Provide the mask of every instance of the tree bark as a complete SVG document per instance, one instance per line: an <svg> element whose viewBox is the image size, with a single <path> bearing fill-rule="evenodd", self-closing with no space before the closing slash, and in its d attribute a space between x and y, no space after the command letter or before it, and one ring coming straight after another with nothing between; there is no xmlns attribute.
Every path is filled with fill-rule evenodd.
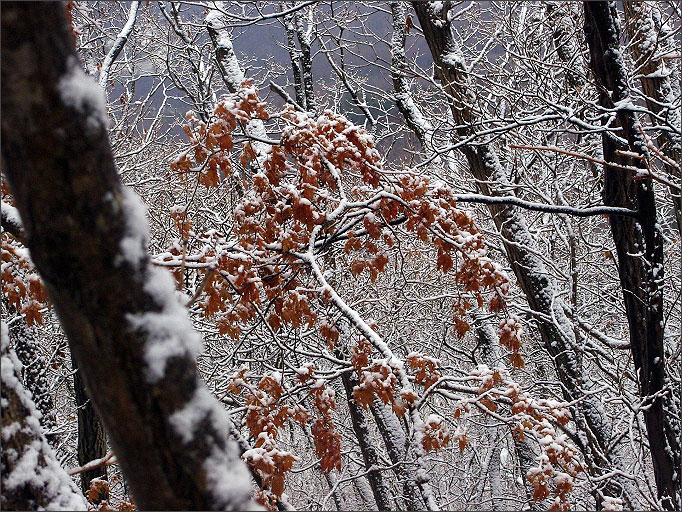
<svg viewBox="0 0 682 512"><path fill-rule="evenodd" d="M81 467L91 461L105 457L108 452L106 434L102 424L87 393L81 374L72 357L72 363L75 371L73 378L75 401L77 410L78 430L77 460ZM81 490L85 494L90 488L90 481L96 478L107 480L107 465L103 465L80 473ZM95 502L98 503L108 499L108 493L100 492Z"/></svg>
<svg viewBox="0 0 682 512"><path fill-rule="evenodd" d="M679 77L672 77L671 72L660 55L662 52L658 45L653 43L657 38L656 20L652 11L652 5L641 1L629 1L623 3L628 37L632 43L629 47L635 62L647 108L650 112L651 122L655 125L661 124L660 117L667 126L659 131L657 138L658 147L662 154L679 165L682 158L682 146ZM682 196L671 187L670 192L673 199L673 208L678 227L678 231L682 236ZM679 169L665 162L664 167L668 173L679 181L682 176Z"/></svg>
<svg viewBox="0 0 682 512"><path fill-rule="evenodd" d="M2 492L0 496L0 505L3 510L87 510L85 500L64 470L60 466L40 427L39 414L29 394L21 383L20 369L21 365L14 352L10 350L6 323L2 322L1 328L2 384L1 388L2 430L2 454L0 460L2 479Z"/></svg>
<svg viewBox="0 0 682 512"><path fill-rule="evenodd" d="M310 6L306 8L306 19L304 23L301 11L293 12L293 18L295 31L300 47L301 76L303 85L303 90L305 97L305 102L307 111L312 114L316 114L317 110L317 104L314 92L311 49L312 40L311 36L314 29L313 17L313 7Z"/></svg>
<svg viewBox="0 0 682 512"><path fill-rule="evenodd" d="M287 48L290 58L292 69L296 103L305 110L307 110L306 96L304 90L302 76L302 53L296 46L294 20L293 15L284 16L284 24L287 41ZM281 12L287 10L289 3L285 2L280 5Z"/></svg>
<svg viewBox="0 0 682 512"><path fill-rule="evenodd" d="M367 478L373 493L376 504L377 510L392 510L390 494L385 484L380 470L376 467L379 462L379 457L374 447L371 442L369 430L365 416L361 407L357 405L353 396L353 388L357 384L357 380L348 372L342 373L342 381L348 400L348 405L353 428L363 459L367 473Z"/></svg>
<svg viewBox="0 0 682 512"><path fill-rule="evenodd" d="M657 217L656 202L652 180L643 176L634 177L633 173L606 166L604 170L604 201L607 205L628 207L639 211L639 219L610 217L609 221L618 257L618 268L630 335L630 344L643 403L644 418L651 452L658 495L664 508L676 511L680 506L680 436L679 413L676 406L677 387L667 382L665 371L663 295L663 241ZM632 103L620 47L620 31L615 3L599 2L584 2L585 20L585 32L590 52L590 65L599 89L599 103L602 107L615 110L620 133L628 142L624 148L611 135L604 132L602 136L604 160L642 168L642 174L647 174L641 159L620 156L615 151L624 149L647 158L648 153Z"/></svg>
<svg viewBox="0 0 682 512"><path fill-rule="evenodd" d="M55 426L55 416L56 412L48 381L46 363L39 351L39 341L36 327L28 327L24 318L20 318L13 322L9 330L9 336L13 343L17 357L23 366L22 370L23 382L24 387L31 393L33 401L42 415L40 422L50 445L54 447L56 439L52 431ZM17 313L10 304L4 304L11 315Z"/></svg>
<svg viewBox="0 0 682 512"><path fill-rule="evenodd" d="M152 266L146 250L147 229L138 199L121 187L108 142L103 94L96 84L84 75L75 53L73 38L63 3L6 3L2 5L2 149L3 167L25 229L27 245L57 313L91 399L104 424L122 470L140 509L190 510L241 509L250 506L248 474L228 436L229 426L225 411L210 394L197 375L195 356L201 345L174 293L171 276Z"/></svg>

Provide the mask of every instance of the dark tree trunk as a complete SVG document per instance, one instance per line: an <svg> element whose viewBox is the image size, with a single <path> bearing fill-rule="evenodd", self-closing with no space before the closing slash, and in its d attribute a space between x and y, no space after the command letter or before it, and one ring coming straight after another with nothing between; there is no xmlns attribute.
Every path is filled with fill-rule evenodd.
<svg viewBox="0 0 682 512"><path fill-rule="evenodd" d="M655 195L652 180L641 176L635 179L633 173L605 166L603 199L607 205L628 207L639 211L638 220L611 216L609 221L618 256L619 274L630 334L630 345L638 378L648 439L652 456L658 495L665 509L676 510L680 508L680 474L679 414L675 405L677 386L666 384L663 327L663 242L658 223ZM617 133L628 142L622 143L606 132L602 136L604 160L642 168L641 159L618 156L617 150L627 150L646 157L647 151L631 101L626 71L621 55L618 15L614 3L600 2L584 2L586 36L590 51L590 65L600 92L599 104L603 107L616 110L616 119L621 130Z"/></svg>
<svg viewBox="0 0 682 512"><path fill-rule="evenodd" d="M248 474L231 441L224 411L197 376L195 356L200 343L173 293L172 278L152 266L145 245L146 221L130 213L139 210L138 200L121 187L109 145L101 92L93 80L84 77L74 49L74 42L63 2L7 2L2 4L2 163L26 233L26 243L58 315L87 390L106 429L114 452L140 509L191 510L242 509L250 506Z"/></svg>
<svg viewBox="0 0 682 512"><path fill-rule="evenodd" d="M45 436L51 446L54 446L56 439L52 431L55 426L55 408L46 373L47 366L39 351L39 340L36 328L27 326L25 319L21 318L14 321L9 329L9 338L14 341L15 353L23 366L22 371L23 383L26 389L31 392L34 403L42 415L40 422L45 432ZM4 303L11 316L17 312L11 305Z"/></svg>
<svg viewBox="0 0 682 512"><path fill-rule="evenodd" d="M78 436L77 457L79 465L83 466L91 461L105 457L107 452L107 443L104 428L86 391L81 375L72 357L72 362L75 372L73 376L74 390L78 423ZM80 474L81 484L81 490L85 493L89 490L91 480L97 478L107 480L107 469L104 465L90 470L84 471ZM108 493L100 492L94 502L98 503L108 499Z"/></svg>
<svg viewBox="0 0 682 512"><path fill-rule="evenodd" d="M679 83L673 83L676 77L679 82L679 76L673 77L661 56L662 52L658 44L653 45L649 42L660 36L656 34L655 20L652 11L652 4L641 1L629 1L623 3L627 23L628 37L631 42L629 47L638 70L639 79L644 95L647 108L651 113L650 117L652 124L657 125L661 117L668 123L669 129L660 130L657 139L659 150L672 161L679 164L682 157L681 115L679 101L676 106L673 97L679 94ZM682 236L682 197L679 191L671 187L670 192L673 199L673 209L678 226L678 231ZM663 168L680 183L680 169L666 163ZM674 50L671 43L670 50Z"/></svg>

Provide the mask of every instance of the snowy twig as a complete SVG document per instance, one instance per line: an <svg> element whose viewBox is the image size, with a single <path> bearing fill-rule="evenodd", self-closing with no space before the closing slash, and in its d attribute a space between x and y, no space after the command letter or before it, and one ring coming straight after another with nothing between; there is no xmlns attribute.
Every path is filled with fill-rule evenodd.
<svg viewBox="0 0 682 512"><path fill-rule="evenodd" d="M650 172L646 173L644 169L635 167L622 165L606 161L586 155L565 150L555 147L534 146L514 145L509 145L510 148L515 149L524 149L545 151L549 151L563 154L590 161L608 167L634 172L643 177L649 177L654 180L667 185L672 189L678 191L682 191L679 185L674 184L665 178L657 175Z"/></svg>
<svg viewBox="0 0 682 512"><path fill-rule="evenodd" d="M575 208L567 206L552 205L532 202L528 201L512 196L490 196L478 194L461 194L453 196L456 201L466 203L466 202L488 204L515 205L530 210L551 213L565 214L580 217L585 217L601 215L614 215L632 217L637 217L639 212L627 208L619 207L600 206L584 208Z"/></svg>
<svg viewBox="0 0 682 512"><path fill-rule="evenodd" d="M292 105L297 111L301 112L305 112L304 108L296 102L296 100L291 97L282 87L271 81L270 80L269 86L270 90L274 92L280 96L285 102Z"/></svg>
<svg viewBox="0 0 682 512"><path fill-rule="evenodd" d="M71 476L103 466L108 465L112 465L117 463L117 459L112 451L109 451L104 457L90 461L82 466L71 470L67 473Z"/></svg>

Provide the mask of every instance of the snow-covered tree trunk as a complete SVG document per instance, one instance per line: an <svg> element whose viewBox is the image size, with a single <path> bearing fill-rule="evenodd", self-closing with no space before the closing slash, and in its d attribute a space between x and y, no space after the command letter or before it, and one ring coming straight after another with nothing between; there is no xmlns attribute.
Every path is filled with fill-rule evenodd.
<svg viewBox="0 0 682 512"><path fill-rule="evenodd" d="M488 478L490 483L491 505L491 510L506 510L508 506L503 498L504 485L502 481L504 477L501 470L501 462L499 442L500 438L497 427L493 425L497 422L494 418L486 417L486 433L491 453L488 464ZM480 314L474 314L473 326L484 363L491 368L505 367L500 364L499 343L498 337L488 320ZM519 440L516 436L513 436L514 447L521 470L523 482L522 486L528 499L528 504L534 511L536 504L532 499L532 493L527 486L525 477L534 462L534 453L528 442Z"/></svg>
<svg viewBox="0 0 682 512"><path fill-rule="evenodd" d="M398 419L391 409L377 400L371 409L379 431L384 441L389 458L394 467L397 480L402 484L403 493L401 499L403 504L402 508L410 510L422 510L426 508L420 494L419 486L416 481L414 472L410 472L401 462L407 458L405 438L403 429Z"/></svg>
<svg viewBox="0 0 682 512"><path fill-rule="evenodd" d="M663 43L658 40L667 35L663 27L658 28L654 10L655 6L643 1L623 2L628 38L633 43L628 46L632 53L647 107L650 112L651 122L655 125L659 124L660 117L666 125L659 132L657 140L659 150L672 162L676 162L678 167L664 161L664 166L670 175L677 178L679 184L681 176L679 166L682 156L682 132L679 76L674 76L671 69L667 66L663 57L666 53L674 51L669 39ZM682 199L679 192L671 188L675 214L678 225L678 231L682 234ZM661 43L666 46L660 48Z"/></svg>
<svg viewBox="0 0 682 512"><path fill-rule="evenodd" d="M563 385L564 398L568 401L575 401L574 418L579 429L586 433L582 438L586 441L581 448L588 462L588 469L596 475L623 468L622 451L618 445L611 447L611 425L599 400L586 393L597 388L597 384L582 370L576 357L576 342L574 332L564 310L563 302L557 292L556 285L537 252L536 244L521 213L515 207L499 205L487 205L502 238L507 256L530 307L537 315L539 328L545 347L555 362L557 373ZM465 63L460 50L453 36L449 9L443 8L437 13L428 2L412 2L434 61L434 72L447 94L454 120L458 126L457 133L461 138L475 134L476 118L473 107L474 97L467 83ZM480 193L490 196L513 196L512 187L501 166L496 152L491 144L461 146ZM611 496L623 492L630 506L636 506L633 489L627 479L615 477L604 483L606 493Z"/></svg>
<svg viewBox="0 0 682 512"><path fill-rule="evenodd" d="M3 321L0 327L1 364L2 453L1 460L2 490L0 505L3 510L87 510L87 504L70 477L59 464L40 427L40 413L33 402L30 394L21 383L21 364L16 355L9 347L8 328Z"/></svg>
<svg viewBox="0 0 682 512"><path fill-rule="evenodd" d="M124 475L140 509L242 509L250 506L249 475L229 437L229 417L198 377L195 356L201 349L201 340L191 327L186 311L177 300L171 275L152 266L146 250L148 231L143 205L133 193L121 186L109 145L103 93L97 84L83 73L74 49L73 38L63 3L6 3L2 9L2 164L26 232L26 243L62 325L92 401L103 422Z"/></svg>
<svg viewBox="0 0 682 512"><path fill-rule="evenodd" d="M407 5L401 1L391 1L390 5L392 17L391 54L391 76L393 84L396 105L403 116L407 125L414 133L423 147L432 149L433 145L432 137L434 129L430 122L423 116L421 111L415 102L412 94L407 75L408 66L405 53L406 35Z"/></svg>
<svg viewBox="0 0 682 512"><path fill-rule="evenodd" d="M39 352L37 330L35 326L29 327L24 318L20 316L12 324L9 330L10 339L14 340L15 352L23 366L23 379L25 387L31 392L33 399L41 414L41 425L46 432L45 437L53 447L56 439L49 433L55 426L54 418L56 413L46 374L46 365ZM103 458L108 450L104 428L87 393L80 373L72 357L73 375L73 388L78 422L77 453L78 463L82 466L94 460ZM85 494L90 488L91 480L97 478L107 479L107 467L103 465L80 473L81 491ZM13 236L24 241L26 236L21 220L14 220ZM105 490L98 492L96 502L104 501L109 497ZM7 309L11 311L15 309L7 303Z"/></svg>
<svg viewBox="0 0 682 512"><path fill-rule="evenodd" d="M296 103L305 110L307 108L305 92L304 91L302 75L302 52L297 48L296 43L294 20L292 15L287 15L283 20L287 42L286 48L287 48L290 58L292 69ZM280 10L284 11L288 10L289 4L286 2L281 4Z"/></svg>
<svg viewBox="0 0 682 512"><path fill-rule="evenodd" d="M633 173L605 166L603 198L606 205L629 207L640 212L637 219L610 216L609 221L618 257L618 268L629 329L631 350L637 374L658 494L664 509L677 510L682 502L680 495L680 420L677 405L680 387L667 381L664 342L663 283L663 240L658 221L654 185L640 159L622 155L619 151L625 150L645 157L648 153L632 100L620 47L620 31L616 6L614 2L584 2L585 18L585 32L590 51L590 65L599 88L599 103L604 109L615 110L617 124L621 129L618 134L626 139L627 144L619 142L612 134L604 132L602 136L604 160L643 169L641 175L636 177Z"/></svg>
<svg viewBox="0 0 682 512"><path fill-rule="evenodd" d="M56 412L47 374L47 363L40 354L39 343L39 335L35 326L28 327L24 318L19 317L9 326L9 336L17 356L23 366L23 382L25 387L31 394L34 402L41 414L41 426L50 445L54 447L54 434L49 433L55 426L55 416ZM11 311L12 307L7 303L7 310Z"/></svg>
<svg viewBox="0 0 682 512"><path fill-rule="evenodd" d="M214 47L215 59L222 78L229 92L234 93L240 89L246 78L235 52L229 32L228 22L221 10L227 9L223 2L216 2L215 6L209 9L205 19L208 32ZM267 134L262 119L253 119L247 123L244 129L246 134L256 139L252 143L259 165L266 156L268 144L258 141L267 139Z"/></svg>

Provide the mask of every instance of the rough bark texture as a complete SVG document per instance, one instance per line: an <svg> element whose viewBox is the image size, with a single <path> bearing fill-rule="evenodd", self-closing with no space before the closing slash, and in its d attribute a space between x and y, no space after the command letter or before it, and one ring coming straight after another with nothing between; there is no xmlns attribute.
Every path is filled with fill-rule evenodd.
<svg viewBox="0 0 682 512"><path fill-rule="evenodd" d="M314 26L312 17L313 13L312 7L307 7L305 14L305 22L301 12L297 11L293 13L293 18L295 29L295 33L300 46L300 69L306 108L311 114L315 114L317 110L317 104L314 92L313 81L311 47L312 41L311 37Z"/></svg>
<svg viewBox="0 0 682 512"><path fill-rule="evenodd" d="M677 386L666 384L663 327L663 242L658 222L653 183L651 179L634 179L634 174L607 166L604 170L604 201L607 205L622 206L638 210L640 214L638 220L610 217L609 221L618 256L619 274L630 334L630 344L644 406L644 417L653 463L658 495L665 509L676 510L680 507L680 475L676 472L680 465L679 414L675 405ZM639 159L622 157L616 154L617 149L625 149L646 157L647 151L630 98L629 88L620 49L620 33L615 3L602 2L584 2L585 32L590 51L590 65L600 92L600 105L609 109L616 109L616 119L622 135L628 142L628 148L622 148L605 132L602 136L604 159L609 162L618 162L637 167L643 165Z"/></svg>
<svg viewBox="0 0 682 512"><path fill-rule="evenodd" d="M284 23L287 40L287 47L290 57L292 69L296 103L301 106L304 110L307 110L306 97L304 92L302 76L302 53L296 46L296 39L293 15L289 15L284 17ZM280 9L283 11L289 7L288 1L281 4Z"/></svg>
<svg viewBox="0 0 682 512"><path fill-rule="evenodd" d="M207 391L197 375L194 356L189 347L166 358L162 376L150 380L148 349L152 347L152 334L132 326L129 319L145 315L159 316L170 305L166 297L144 287L158 275L145 251L135 262L120 260L121 244L128 231L125 194L117 175L103 120L96 115L97 106L92 104L92 86L79 81L65 90L63 80L79 67L64 3L6 3L2 7L2 164L25 228L27 245L57 313L90 396L104 424L119 463L140 509L192 510L241 509L249 506L249 491L245 469L228 437L229 427L216 421L222 411L216 400L203 400L190 432L180 431L170 417Z"/></svg>
<svg viewBox="0 0 682 512"><path fill-rule="evenodd" d="M23 383L26 389L31 393L34 403L42 415L41 424L50 445L54 446L55 437L50 432L55 426L55 410L47 375L46 363L39 352L39 338L35 327L28 327L23 318L19 318L14 321L9 329L9 336L12 341L17 356L22 364ZM10 314L14 313L12 305L5 305Z"/></svg>
<svg viewBox="0 0 682 512"><path fill-rule="evenodd" d="M407 76L408 67L405 54L406 34L407 5L401 1L392 1L390 5L392 16L391 58L391 75L396 105L403 116L407 125L413 132L423 147L428 148L433 147L433 127L422 115L413 98Z"/></svg>
<svg viewBox="0 0 682 512"><path fill-rule="evenodd" d="M4 510L86 510L86 503L69 477L59 465L40 428L39 414L29 394L21 383L20 368L21 364L14 353L9 349L6 327L3 321L1 328L2 384L1 388L2 420L2 453L0 460L2 479L2 492L0 496L0 506Z"/></svg>
<svg viewBox="0 0 682 512"><path fill-rule="evenodd" d="M555 362L555 367L562 386L565 399L571 401L580 399L573 409L573 416L586 441L579 446L588 461L588 469L596 475L602 474L612 469L623 469L619 446L611 446L611 426L599 401L584 392L595 388L596 384L583 372L575 355L575 337L552 278L533 248L535 244L522 215L513 206L491 204L488 208L501 235L508 259L531 309L537 313L538 325L544 345ZM474 97L468 86L466 72L460 51L453 37L451 23L448 19L450 4L437 15L433 13L428 3L412 2L434 61L434 73L447 94L454 121L458 125L457 136L464 137L474 135L476 121L473 107ZM491 196L513 196L512 187L504 173L494 148L487 144L462 146L463 152L480 193ZM634 495L628 480L613 476L603 483L606 494L613 496L623 494L628 507L635 507Z"/></svg>
<svg viewBox="0 0 682 512"><path fill-rule="evenodd" d="M371 410L385 445L390 460L394 467L397 480L402 483L401 508L407 510L425 510L424 501L421 496L420 488L416 481L414 472L406 468L402 462L406 460L405 445L405 438L398 438L396 434L403 433L403 429L393 411L377 399Z"/></svg>

